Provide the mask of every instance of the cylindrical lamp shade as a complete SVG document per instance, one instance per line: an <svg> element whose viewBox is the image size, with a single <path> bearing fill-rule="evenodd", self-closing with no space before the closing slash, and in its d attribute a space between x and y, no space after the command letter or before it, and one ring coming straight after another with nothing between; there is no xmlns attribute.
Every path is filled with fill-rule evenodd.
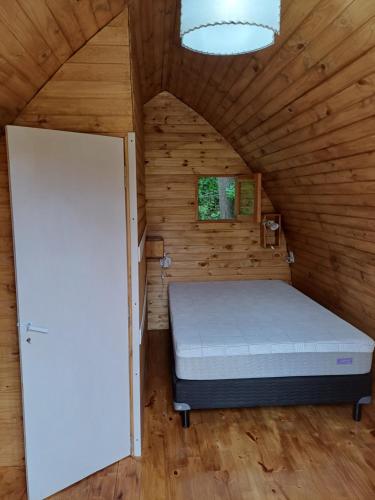
<svg viewBox="0 0 375 500"><path fill-rule="evenodd" d="M275 35L280 33L280 0L181 0L181 22L180 33L182 46L193 51L215 55L230 55L241 54L258 50L273 44L275 40Z"/></svg>

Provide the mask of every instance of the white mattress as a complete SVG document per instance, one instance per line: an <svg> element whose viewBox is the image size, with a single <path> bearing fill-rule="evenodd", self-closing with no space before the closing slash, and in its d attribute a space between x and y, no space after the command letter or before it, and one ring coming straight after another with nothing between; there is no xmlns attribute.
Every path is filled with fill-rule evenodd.
<svg viewBox="0 0 375 500"><path fill-rule="evenodd" d="M173 283L169 285L169 303L175 360L176 376L182 379L199 380L266 377L330 375L368 373L371 368L374 340L286 283L278 280L240 281L189 283Z"/></svg>

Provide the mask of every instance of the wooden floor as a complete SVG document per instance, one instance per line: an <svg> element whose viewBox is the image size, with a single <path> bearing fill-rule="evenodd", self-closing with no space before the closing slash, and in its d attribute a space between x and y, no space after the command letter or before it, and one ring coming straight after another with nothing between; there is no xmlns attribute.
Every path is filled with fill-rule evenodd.
<svg viewBox="0 0 375 500"><path fill-rule="evenodd" d="M351 406L278 408L193 412L191 429L181 429L179 416L172 410L168 362L168 337L166 332L150 332L147 390L145 401L144 457L140 460L125 459L54 496L53 500L186 500L241 499L256 500L279 499L301 500L340 499L375 499L375 405L365 408L362 423L356 423L351 420ZM3 470L0 476L6 486L0 494L1 499L25 499L23 470Z"/></svg>

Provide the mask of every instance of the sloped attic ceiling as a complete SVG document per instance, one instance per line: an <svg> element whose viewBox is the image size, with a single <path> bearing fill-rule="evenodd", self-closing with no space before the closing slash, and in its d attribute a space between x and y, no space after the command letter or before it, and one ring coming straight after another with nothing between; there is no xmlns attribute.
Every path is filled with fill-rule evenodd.
<svg viewBox="0 0 375 500"><path fill-rule="evenodd" d="M348 320L375 336L375 181L375 1L368 0L282 0L282 34L274 46L252 54L233 57L217 57L200 55L183 49L179 46L178 31L179 14L177 0L141 0L134 8L136 48L141 70L144 101L148 100L162 89L166 89L198 112L226 138L252 169L263 172L264 186L275 207L282 213L289 246L295 253L296 262L292 267L293 284Z"/></svg>
<svg viewBox="0 0 375 500"><path fill-rule="evenodd" d="M371 108L357 114L354 108L338 121L331 115L347 106L354 105L373 93L373 81L365 78L370 75L375 61L375 2L368 0L282 0L282 32L277 43L271 47L252 54L232 57L204 56L181 48L179 41L179 2L175 0L142 0L134 3L134 31L137 47L137 57L141 68L143 93L145 102L162 90L167 90L201 114L229 140L245 159L270 171L278 168L270 166L281 160L288 159L294 152L275 155L277 151L344 125L371 115ZM295 131L311 126L297 135Z"/></svg>
<svg viewBox="0 0 375 500"><path fill-rule="evenodd" d="M124 8L125 0L1 0L0 5L0 127L6 124L11 123L30 100L67 59L83 45L100 29L114 18Z"/></svg>
<svg viewBox="0 0 375 500"><path fill-rule="evenodd" d="M252 54L234 57L203 56L180 48L178 34L179 0L17 0L2 0L0 7L0 124L9 123L66 59L128 3L131 7L130 25L133 35L132 40L139 65L144 103L162 90L168 90L200 114L220 132L252 168L263 172L265 187L275 206L283 214L289 245L297 256L292 271L295 285L333 310L375 336L375 315L373 309L375 292L375 1L368 0L282 0L282 33L274 46Z"/></svg>

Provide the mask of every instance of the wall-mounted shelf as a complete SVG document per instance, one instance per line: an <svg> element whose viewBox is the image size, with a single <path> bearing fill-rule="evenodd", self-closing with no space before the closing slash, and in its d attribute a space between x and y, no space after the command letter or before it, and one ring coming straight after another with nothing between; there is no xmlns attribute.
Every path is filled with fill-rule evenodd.
<svg viewBox="0 0 375 500"><path fill-rule="evenodd" d="M164 255L164 241L162 237L156 236L148 236L146 240L146 258L149 259L159 259L163 257Z"/></svg>
<svg viewBox="0 0 375 500"><path fill-rule="evenodd" d="M281 214L272 213L268 214L263 214L261 222L261 243L262 247L267 248L276 248L280 247L281 229Z"/></svg>

